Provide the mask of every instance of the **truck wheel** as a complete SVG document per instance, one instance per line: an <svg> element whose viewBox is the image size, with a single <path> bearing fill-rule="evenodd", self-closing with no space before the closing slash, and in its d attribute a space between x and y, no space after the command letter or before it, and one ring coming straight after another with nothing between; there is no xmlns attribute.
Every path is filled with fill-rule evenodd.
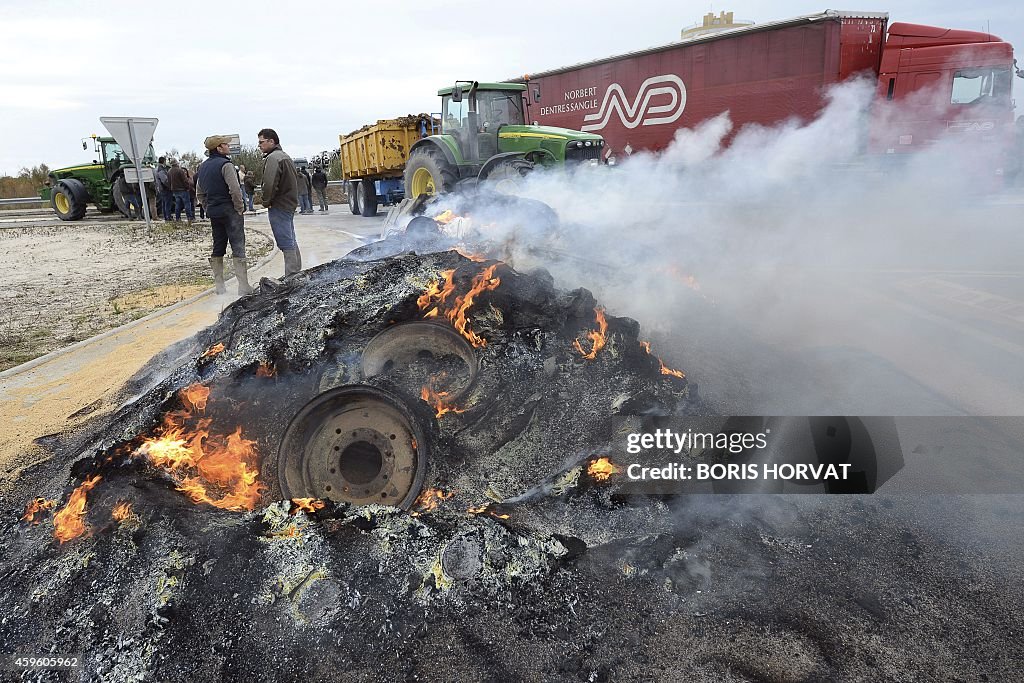
<svg viewBox="0 0 1024 683"><path fill-rule="evenodd" d="M360 215L359 197L360 187L360 181L350 181L348 184L348 201L351 213L355 215Z"/></svg>
<svg viewBox="0 0 1024 683"><path fill-rule="evenodd" d="M359 202L360 214L364 217L371 217L376 215L378 206L375 183L369 180L365 180L360 183L359 196Z"/></svg>
<svg viewBox="0 0 1024 683"><path fill-rule="evenodd" d="M406 196L414 199L423 194L430 196L453 191L457 178L456 172L438 151L427 148L420 148L412 152L406 166L404 177Z"/></svg>
<svg viewBox="0 0 1024 683"><path fill-rule="evenodd" d="M67 179L58 182L51 192L51 205L55 212L61 220L66 221L80 220L86 212L88 195L84 185L78 179Z"/></svg>
<svg viewBox="0 0 1024 683"><path fill-rule="evenodd" d="M535 165L531 162L521 159L510 159L496 165L488 174L485 179L495 191L505 194L516 195L521 194L523 177L532 171Z"/></svg>

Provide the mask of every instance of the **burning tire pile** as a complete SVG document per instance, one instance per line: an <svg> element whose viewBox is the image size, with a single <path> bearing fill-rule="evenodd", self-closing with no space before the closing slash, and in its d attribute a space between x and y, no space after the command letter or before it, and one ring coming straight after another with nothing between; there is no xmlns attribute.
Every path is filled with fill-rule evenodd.
<svg viewBox="0 0 1024 683"><path fill-rule="evenodd" d="M519 273L502 263L446 251L362 260L358 254L261 287L226 310L219 321L172 354L186 360L167 369L158 358L130 389L138 395L82 432L49 440L55 455L48 466L22 477L23 497L0 530L0 635L11 651L82 654L82 681L333 680L674 680L682 669L698 680L826 680L861 674L872 651L888 648L862 632L865 619L886 632L878 596L862 598L866 608L814 601L838 582L834 548L817 551L801 537L844 537L851 557L867 558L866 545L828 515L816 520L813 503L771 502L759 508L727 499L703 509L679 500L638 498L617 493L617 468L607 456L615 417L696 413L701 408L682 373L667 367L651 351L636 321L607 314L587 290L559 291L545 272ZM902 533L886 511L853 502L877 522L879 535ZM926 594L935 575L900 557L886 572L916 573ZM960 607L968 622L984 622L987 602L965 599ZM830 557L817 574L796 571L818 551ZM969 670L966 655L951 650L944 667ZM22 680L62 680L62 672L26 672ZM852 620L836 627L825 615L852 613ZM793 589L810 597L786 602Z"/></svg>

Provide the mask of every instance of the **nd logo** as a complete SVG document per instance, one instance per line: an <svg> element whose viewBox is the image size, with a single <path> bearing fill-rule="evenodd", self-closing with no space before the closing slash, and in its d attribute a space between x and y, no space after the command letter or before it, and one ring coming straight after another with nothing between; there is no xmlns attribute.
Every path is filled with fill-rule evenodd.
<svg viewBox="0 0 1024 683"><path fill-rule="evenodd" d="M617 83L611 84L606 90L598 112L584 116L585 125L581 126L581 131L594 131L604 129L614 113L625 127L631 129L641 125L659 125L675 122L681 115L686 105L686 89L682 80L674 74L667 74L648 78L642 83L632 104L628 102L621 86ZM667 95L670 99L667 103L651 105L651 99Z"/></svg>

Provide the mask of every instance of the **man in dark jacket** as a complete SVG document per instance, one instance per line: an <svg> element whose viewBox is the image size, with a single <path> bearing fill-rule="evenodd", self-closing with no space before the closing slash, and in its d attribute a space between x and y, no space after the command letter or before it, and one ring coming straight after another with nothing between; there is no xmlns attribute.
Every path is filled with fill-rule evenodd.
<svg viewBox="0 0 1024 683"><path fill-rule="evenodd" d="M172 196L168 188L168 174L169 170L166 164L166 157L162 156L158 158L158 164L154 172L157 197L157 204L158 212L165 221L171 221Z"/></svg>
<svg viewBox="0 0 1024 683"><path fill-rule="evenodd" d="M326 191L328 180L327 176L321 167L317 166L311 178L313 188L316 192L319 204L319 211L324 212L328 212L328 204L326 196Z"/></svg>
<svg viewBox="0 0 1024 683"><path fill-rule="evenodd" d="M298 167L299 182L298 187L300 214L313 214L311 199L312 189L311 179L305 168Z"/></svg>
<svg viewBox="0 0 1024 683"><path fill-rule="evenodd" d="M265 128L258 132L258 144L265 157L261 204L268 208L268 218L278 247L283 253L285 261L285 277L301 270L301 255L296 240L294 226L294 212L298 204L298 189L299 179L293 160L281 149L278 135L273 129Z"/></svg>
<svg viewBox="0 0 1024 683"><path fill-rule="evenodd" d="M245 257L244 206L237 173L229 158L231 137L227 136L209 136L204 143L210 156L200 167L196 176L197 200L206 207L213 233L213 252L209 260L214 276L217 294L225 293L224 272L224 257L229 241L231 246L233 266L238 285L239 296L253 292L247 278L247 261Z"/></svg>
<svg viewBox="0 0 1024 683"><path fill-rule="evenodd" d="M168 173L168 188L173 195L175 218L175 222L180 222L182 210L183 208L190 223L194 221L194 213L189 192L190 183L187 175L179 165L177 161L172 159L170 163L171 167Z"/></svg>

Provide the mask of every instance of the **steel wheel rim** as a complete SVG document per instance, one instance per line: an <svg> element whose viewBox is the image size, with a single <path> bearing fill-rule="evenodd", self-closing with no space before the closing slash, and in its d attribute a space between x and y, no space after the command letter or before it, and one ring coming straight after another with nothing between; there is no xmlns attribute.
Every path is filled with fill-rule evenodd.
<svg viewBox="0 0 1024 683"><path fill-rule="evenodd" d="M323 392L305 405L289 424L279 448L278 470L280 485L285 498L317 498L362 505L377 503L409 509L419 494L426 473L427 461L426 436L412 412L397 396L375 387L352 385Z"/></svg>
<svg viewBox="0 0 1024 683"><path fill-rule="evenodd" d="M434 195L436 191L433 178L428 169L420 168L414 171L412 182L413 196L418 196L421 194Z"/></svg>

